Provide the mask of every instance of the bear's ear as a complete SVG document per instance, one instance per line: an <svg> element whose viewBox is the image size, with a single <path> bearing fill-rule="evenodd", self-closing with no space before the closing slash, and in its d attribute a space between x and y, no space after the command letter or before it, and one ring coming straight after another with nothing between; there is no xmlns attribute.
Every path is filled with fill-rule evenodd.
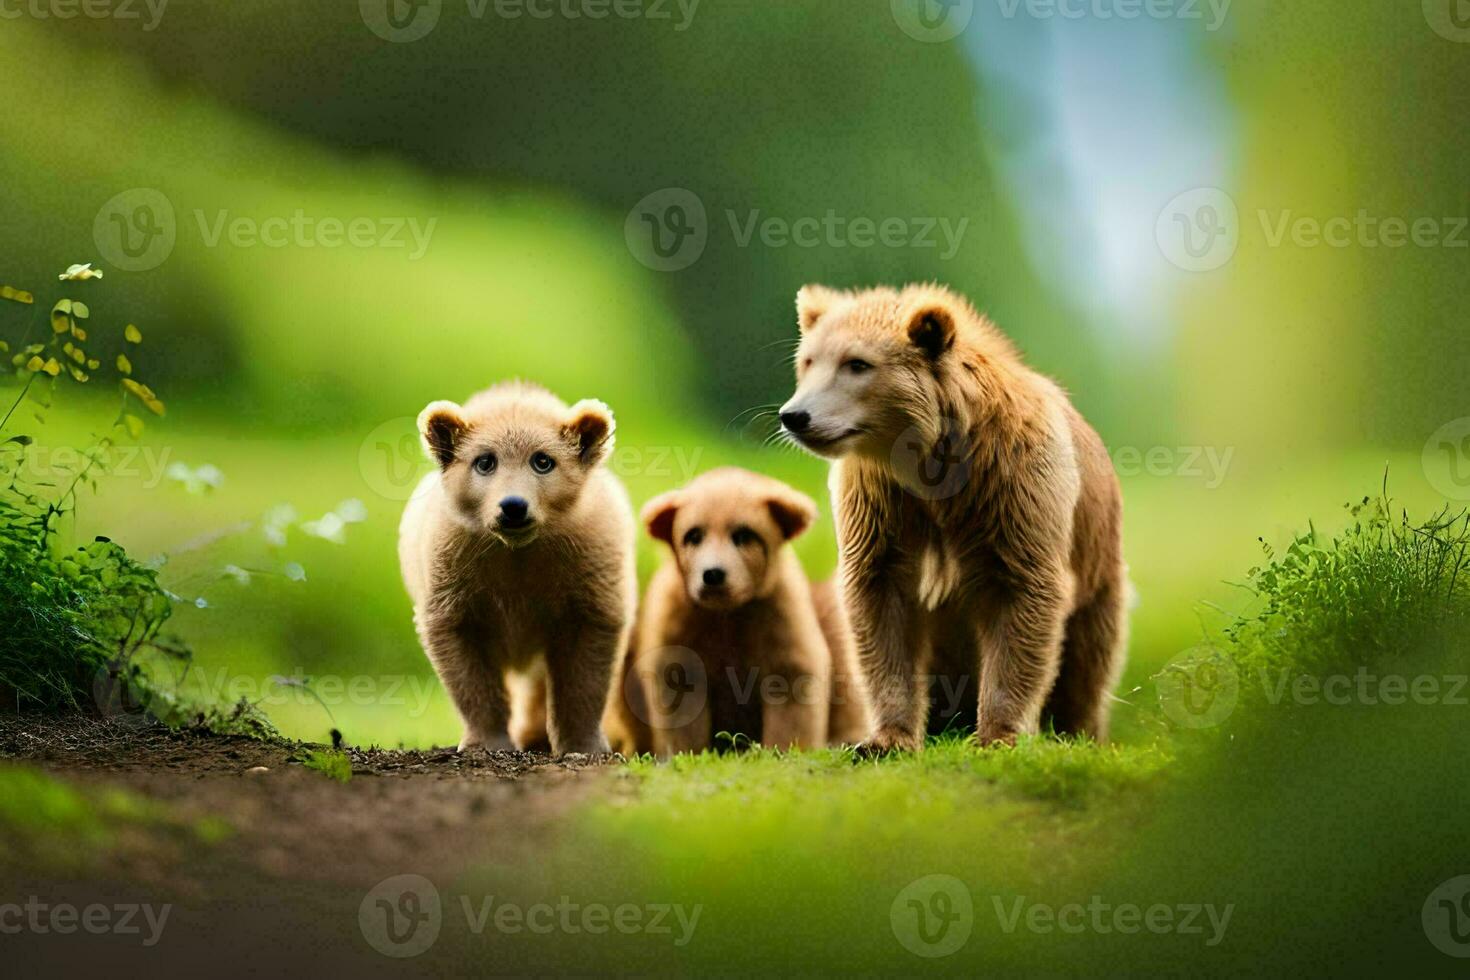
<svg viewBox="0 0 1470 980"><path fill-rule="evenodd" d="M925 353L929 359L936 360L951 348L955 338L956 326L953 312L945 306L937 303L929 303L919 308L912 316L907 327L907 333L911 342Z"/></svg>
<svg viewBox="0 0 1470 980"><path fill-rule="evenodd" d="M425 449L430 458L442 468L446 468L454 461L457 447L468 428L459 405L453 402L442 400L430 403L418 416L417 425Z"/></svg>
<svg viewBox="0 0 1470 980"><path fill-rule="evenodd" d="M808 529L815 520L818 512L815 502L805 495L789 488L785 488L768 499L767 504L772 517L780 529L786 540L794 538Z"/></svg>
<svg viewBox="0 0 1470 980"><path fill-rule="evenodd" d="M674 520L680 503L678 491L670 491L652 499L645 504L640 514L640 518L652 538L672 544Z"/></svg>
<svg viewBox="0 0 1470 980"><path fill-rule="evenodd" d="M615 422L611 411L605 403L595 399L584 399L571 406L569 420L563 425L563 432L576 448L582 463L593 465L603 460L611 452L614 441Z"/></svg>
<svg viewBox="0 0 1470 980"><path fill-rule="evenodd" d="M840 291L816 284L809 284L802 287L797 294L798 323L801 331L806 331L812 328L819 319L842 299L843 295Z"/></svg>

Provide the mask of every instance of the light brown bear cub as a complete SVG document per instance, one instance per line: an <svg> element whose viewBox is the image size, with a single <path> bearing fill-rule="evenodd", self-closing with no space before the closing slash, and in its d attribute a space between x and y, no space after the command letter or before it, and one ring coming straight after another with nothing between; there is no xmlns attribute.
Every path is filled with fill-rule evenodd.
<svg viewBox="0 0 1470 980"><path fill-rule="evenodd" d="M633 509L619 480L602 465L613 445L614 420L606 405L588 399L569 406L539 386L510 381L477 394L462 407L442 400L425 407L418 420L423 443L439 469L424 478L407 507L400 526L400 560L421 643L464 722L460 749L530 747L546 740L555 753L607 751L600 725L614 663L624 647L636 601Z"/></svg>
<svg viewBox="0 0 1470 980"><path fill-rule="evenodd" d="M1110 696L1124 659L1127 588L1121 549L1121 493L1105 447L1056 384L1028 368L1008 340L962 298L940 286L844 292L808 285L797 298L800 330L796 392L780 413L785 430L806 449L834 461L830 480L837 519L844 594L856 634L875 722L869 752L920 748L931 696L924 679L977 677L969 697L980 742L1013 741L1018 734L1038 732L1044 717L1059 731L1106 737Z"/></svg>
<svg viewBox="0 0 1470 980"><path fill-rule="evenodd" d="M653 499L641 512L650 536L668 544L672 552L650 582L640 614L631 671L642 685L653 749L661 756L710 747L714 732L740 734L769 747L817 747L832 739L855 741L866 735L866 716L856 678L852 643L836 602L826 602L820 615L813 588L788 542L806 529L817 515L813 501L779 481L740 469L726 468L705 473L684 487Z"/></svg>

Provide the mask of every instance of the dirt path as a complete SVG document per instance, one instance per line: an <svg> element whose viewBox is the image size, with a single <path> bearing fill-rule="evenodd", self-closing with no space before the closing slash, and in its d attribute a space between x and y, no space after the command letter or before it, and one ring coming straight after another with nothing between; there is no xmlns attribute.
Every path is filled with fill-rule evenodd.
<svg viewBox="0 0 1470 980"><path fill-rule="evenodd" d="M178 825L223 819L231 831L175 867L135 839L117 860L142 866L128 869L188 889L204 883L190 879L249 870L274 878L359 885L390 867L413 867L426 874L462 867L467 854L492 860L547 843L558 817L593 790L608 759L559 760L545 754L512 752L462 754L450 749L396 751L345 747L352 764L352 779L342 783L301 764L307 750L325 748L155 727L139 728L82 718L53 719L11 715L0 719L0 759L35 766L95 793L114 786L164 805Z"/></svg>
<svg viewBox="0 0 1470 980"><path fill-rule="evenodd" d="M123 815L105 817L106 837L92 839L42 812L21 835L0 842L0 906L36 901L44 908L131 904L171 911L163 942L152 948L139 937L25 929L0 937L9 962L27 975L48 976L101 967L128 975L189 970L229 976L281 971L292 975L356 965L363 974L405 966L370 948L357 919L364 894L395 875L420 875L443 885L472 867L509 867L547 854L570 825L578 803L613 786L611 758L560 760L542 754L348 749L352 778L342 783L301 764L307 745L113 724L84 718L52 719L10 715L0 718L0 764L36 768L73 786L98 807L125 790ZM413 972L433 972L431 962L415 963Z"/></svg>

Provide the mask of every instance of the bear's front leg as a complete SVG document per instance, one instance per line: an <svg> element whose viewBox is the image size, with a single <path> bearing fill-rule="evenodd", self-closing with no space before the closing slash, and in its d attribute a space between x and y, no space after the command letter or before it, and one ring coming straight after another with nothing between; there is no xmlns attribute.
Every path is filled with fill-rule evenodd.
<svg viewBox="0 0 1470 980"><path fill-rule="evenodd" d="M977 737L982 746L994 743L1015 744L1017 735L1037 733L1043 706L1057 678L1060 667L1066 612L1066 593L1059 574L1033 578L1001 605L993 621L981 629L979 676L979 714Z"/></svg>
<svg viewBox="0 0 1470 980"><path fill-rule="evenodd" d="M780 664L760 679L760 684L770 686L757 692L763 699L761 745L779 748L815 748L824 746L827 741L831 694L831 671L830 656L825 646L803 645L780 659Z"/></svg>
<svg viewBox="0 0 1470 980"><path fill-rule="evenodd" d="M845 576L844 587L870 703L873 726L872 735L856 748L861 757L882 754L897 750L920 750L927 707L927 692L918 674L919 664L924 661L924 623L916 603L899 584L898 568L890 568L876 574Z"/></svg>
<svg viewBox="0 0 1470 980"><path fill-rule="evenodd" d="M448 617L429 615L419 618L419 633L426 653L462 720L463 730L459 751L477 747L489 750L507 750L513 748L508 732L509 708L501 668L489 658L484 633L465 623Z"/></svg>
<svg viewBox="0 0 1470 980"><path fill-rule="evenodd" d="M625 643L623 631L588 625L570 628L551 638L546 657L548 674L547 728L552 754L583 753L594 754L609 752L608 743L601 729L601 720L606 706L614 663Z"/></svg>

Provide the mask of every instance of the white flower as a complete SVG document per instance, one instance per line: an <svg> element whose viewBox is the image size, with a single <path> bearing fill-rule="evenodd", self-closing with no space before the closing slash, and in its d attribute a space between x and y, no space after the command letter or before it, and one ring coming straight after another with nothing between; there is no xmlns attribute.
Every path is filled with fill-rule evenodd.
<svg viewBox="0 0 1470 980"><path fill-rule="evenodd" d="M263 520L262 531L268 543L275 547L282 547L286 544L287 538L286 532L290 525L297 521L298 515L294 508L288 504L280 504L268 511Z"/></svg>
<svg viewBox="0 0 1470 980"><path fill-rule="evenodd" d="M216 489L223 483L224 475L218 468L210 464L205 464L193 469L183 462L174 462L166 469L165 475L170 479L183 483L187 492L197 494L209 489Z"/></svg>
<svg viewBox="0 0 1470 980"><path fill-rule="evenodd" d="M290 580L295 581L305 581L306 575L304 568L298 563L293 562L286 565L283 570L284 575Z"/></svg>
<svg viewBox="0 0 1470 980"><path fill-rule="evenodd" d="M70 265L66 271L58 276L60 281L83 281L103 278L104 274L101 270L94 270L90 263Z"/></svg>
<svg viewBox="0 0 1470 980"><path fill-rule="evenodd" d="M356 498L341 501L334 512L339 519L345 523L358 523L366 520L368 516L367 509L361 500Z"/></svg>
<svg viewBox="0 0 1470 980"><path fill-rule="evenodd" d="M241 584L248 584L251 579L251 573L246 569L234 564L227 564L222 571L223 576L230 577Z"/></svg>
<svg viewBox="0 0 1470 980"><path fill-rule="evenodd" d="M330 512L315 521L304 522L301 526L302 530L309 535L323 539L336 544L341 544L345 542L345 523L336 513Z"/></svg>

